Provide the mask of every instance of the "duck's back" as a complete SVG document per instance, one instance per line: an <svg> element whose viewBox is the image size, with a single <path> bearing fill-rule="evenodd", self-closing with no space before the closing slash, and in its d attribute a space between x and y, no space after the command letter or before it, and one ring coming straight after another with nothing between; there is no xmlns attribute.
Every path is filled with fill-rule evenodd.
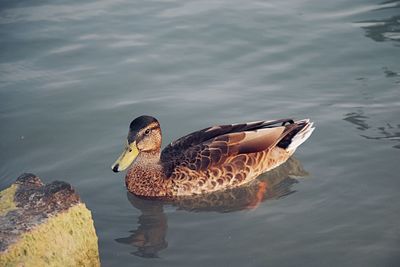
<svg viewBox="0 0 400 267"><path fill-rule="evenodd" d="M250 181L262 173L278 166L287 160L293 153L298 146L308 138L314 129L308 120L295 121L288 119L271 121L261 121L243 124L224 125L211 127L192 133L173 142L164 149L161 154L161 161L165 175L171 184L171 195L182 196L216 191L241 185Z"/></svg>

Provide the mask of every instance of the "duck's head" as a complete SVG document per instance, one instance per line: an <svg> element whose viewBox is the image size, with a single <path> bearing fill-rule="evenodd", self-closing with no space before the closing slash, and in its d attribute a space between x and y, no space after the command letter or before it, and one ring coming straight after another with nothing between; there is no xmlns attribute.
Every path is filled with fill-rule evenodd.
<svg viewBox="0 0 400 267"><path fill-rule="evenodd" d="M112 171L117 172L122 171L129 167L131 164L137 157L141 153L148 153L151 155L158 155L160 151L161 146L162 138L161 130L159 122L153 117L144 115L137 118L133 120L130 124L125 149L121 155L112 166Z"/></svg>

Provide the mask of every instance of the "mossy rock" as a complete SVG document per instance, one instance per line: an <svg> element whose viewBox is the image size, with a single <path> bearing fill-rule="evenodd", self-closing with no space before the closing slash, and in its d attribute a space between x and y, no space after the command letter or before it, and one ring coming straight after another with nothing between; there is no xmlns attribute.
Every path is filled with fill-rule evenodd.
<svg viewBox="0 0 400 267"><path fill-rule="evenodd" d="M91 214L74 190L68 183L58 181L44 185L38 177L32 174L23 174L8 188L0 192L0 266L100 266L98 250L98 242Z"/></svg>

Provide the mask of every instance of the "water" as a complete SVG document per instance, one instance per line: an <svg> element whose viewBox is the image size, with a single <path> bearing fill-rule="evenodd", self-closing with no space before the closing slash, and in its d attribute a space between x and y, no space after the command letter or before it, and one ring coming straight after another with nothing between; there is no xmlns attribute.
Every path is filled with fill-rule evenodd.
<svg viewBox="0 0 400 267"><path fill-rule="evenodd" d="M9 186L21 172L33 172L46 181L63 180L72 184L92 211L98 236L102 266L325 266L398 266L400 261L400 196L399 192L400 112L400 1L359 0L351 1L220 1L48 1L3 1L0 10L0 167L0 189ZM317 128L310 140L301 146L292 163L233 193L233 197L213 196L220 202L166 203L140 200L126 193L122 174L112 174L110 167L121 151L130 120L142 114L154 115L162 123L165 144L191 131L215 124L287 117L312 118Z"/></svg>

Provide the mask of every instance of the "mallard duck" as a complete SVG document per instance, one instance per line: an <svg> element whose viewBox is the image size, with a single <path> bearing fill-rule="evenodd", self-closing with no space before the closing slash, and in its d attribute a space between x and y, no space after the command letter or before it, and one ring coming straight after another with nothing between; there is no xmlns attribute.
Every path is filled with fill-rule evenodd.
<svg viewBox="0 0 400 267"><path fill-rule="evenodd" d="M146 197L163 197L170 198L202 194L235 187L242 185L251 181L261 174L278 166L286 161L294 152L298 146L308 139L314 129L313 124L308 119L296 121L289 119L283 119L267 121L260 121L238 124L213 126L191 133L172 142L161 151L162 133L158 120L150 116L140 116L130 123L125 149L122 154L112 166L114 172L122 171L130 167L125 178L127 190L136 195Z"/></svg>

